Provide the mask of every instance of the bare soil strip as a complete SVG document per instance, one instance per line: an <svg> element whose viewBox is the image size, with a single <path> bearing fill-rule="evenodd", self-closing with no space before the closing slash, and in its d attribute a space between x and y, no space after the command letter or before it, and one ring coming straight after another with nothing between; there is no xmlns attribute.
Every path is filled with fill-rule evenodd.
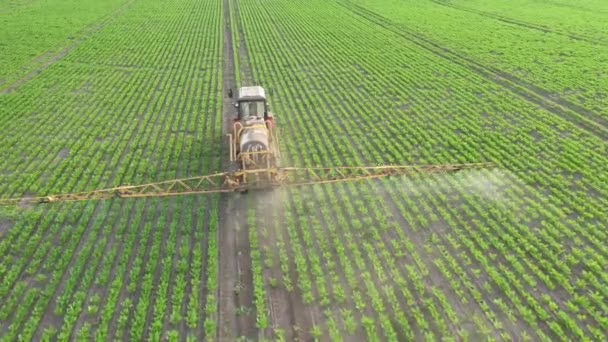
<svg viewBox="0 0 608 342"><path fill-rule="evenodd" d="M230 215L227 196L221 196L218 233L218 319L217 340L222 341L230 338L234 339L236 328L236 322L234 318L235 305L232 299L232 289L228 284L233 282L236 276L236 271L232 266L236 264L233 245L231 243L234 239L234 231L230 229L224 229L226 225L226 218ZM223 96L222 113L222 135L227 134L230 128L230 113L231 99L227 97L226 92L234 86L234 64L232 52L232 40L230 32L230 15L229 0L224 0L224 39L223 88L222 92ZM223 157L221 164L223 169L229 166L229 162ZM225 142L220 144L223 153L227 150Z"/></svg>
<svg viewBox="0 0 608 342"><path fill-rule="evenodd" d="M598 45L603 45L608 46L608 42L603 41L590 37L574 33L561 31L551 28L515 19L484 11L480 11L462 6L456 5L443 0L430 0L433 2L443 6L480 15L489 18L509 24L523 27L529 29L540 31L544 33L549 33L566 37L572 39L586 42Z"/></svg>
<svg viewBox="0 0 608 342"><path fill-rule="evenodd" d="M234 340L242 336L253 338L257 338L257 329L255 323L255 310L253 310L253 284L251 270L251 262L248 236L245 226L247 209L244 198L234 194L221 194L218 236L218 262L219 281L218 292L218 323L217 340L222 341ZM223 135L230 133L234 109L232 105L233 100L227 96L230 88L236 94L237 86L235 80L235 71L230 16L230 0L224 0L224 44L222 130ZM230 162L227 157L228 145L227 139L223 139L221 144L222 158L222 169L227 170L230 166Z"/></svg>
<svg viewBox="0 0 608 342"><path fill-rule="evenodd" d="M402 25L397 24L374 12L355 4L347 2L337 3L364 20L372 22L404 38L413 44L436 55L448 61L468 69L478 75L508 91L528 102L532 103L548 112L558 116L585 131L603 140L608 142L608 120L597 114L561 99L551 99L548 91L528 83L504 71L483 65L408 30Z"/></svg>

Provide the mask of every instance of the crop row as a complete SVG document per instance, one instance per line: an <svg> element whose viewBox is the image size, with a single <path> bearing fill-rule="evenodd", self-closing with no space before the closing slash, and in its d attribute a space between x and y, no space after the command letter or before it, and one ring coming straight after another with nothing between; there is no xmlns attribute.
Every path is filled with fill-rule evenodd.
<svg viewBox="0 0 608 342"><path fill-rule="evenodd" d="M599 1L592 1L587 3L567 4L556 2L540 4L528 1L523 1L526 5L520 6L508 1L500 1L489 4L482 1L459 1L451 3L461 10L466 10L484 14L489 17L498 18L502 18L515 21L522 24L526 24L530 23L537 27L544 27L546 31L551 33L556 31L565 35L573 35L575 40L580 37L586 38L590 40L603 41L608 32L605 26L602 25L600 20L595 19L605 14L608 9L605 4ZM563 20L563 13L571 14L569 20Z"/></svg>
<svg viewBox="0 0 608 342"><path fill-rule="evenodd" d="M10 170L0 192L4 195L20 196L24 190L37 194L86 190L128 183L132 184L215 172L219 167L219 157L208 148L220 140L221 104L221 5L213 2L172 1L168 3L141 2L12 94L6 96L2 104L12 112L0 117L4 129L12 134L2 134L3 157L0 169ZM118 201L50 205L23 211L10 231L0 239L1 316L1 335L7 339L21 338L98 339L119 338L136 339L185 338L198 339L215 334L217 251L216 238L218 197L185 197L164 200Z"/></svg>
<svg viewBox="0 0 608 342"><path fill-rule="evenodd" d="M574 39L567 35L559 35L514 25L455 7L446 6L430 1L412 3L405 6L397 1L357 0L342 2L348 8L358 4L395 22L405 30L414 32L435 42L447 50L465 55L485 65L497 69L500 76L521 80L540 88L543 96L564 104L569 103L582 108L587 115L600 117L605 124L608 117L606 90L608 85L604 68L608 54L608 44L599 44L589 41ZM434 17L429 22L420 18ZM486 32L495 32L491 36Z"/></svg>
<svg viewBox="0 0 608 342"><path fill-rule="evenodd" d="M280 278L285 291L296 291L313 320L306 332L314 336L332 337L364 333L370 339L434 338L478 334L509 339L515 336L551 340L557 336L584 340L601 337L607 323L603 317L606 251L599 241L606 236L601 224L607 222L604 196L606 192L601 143L541 109L537 109L463 68L421 50L404 39L331 4L316 2L303 5L275 0L263 10L248 1L238 2L239 37L247 55L239 54L242 80L271 88L271 101L284 137L282 148L287 163L309 166L345 164L473 162L483 160L495 162L502 170L410 180L403 179L293 190L282 198L285 230L278 232L269 218L249 222L260 235L251 239L258 323L272 317L273 290ZM291 329L271 321L258 327L281 337ZM260 301L262 281L266 289L267 301ZM278 239L279 253L272 251Z"/></svg>
<svg viewBox="0 0 608 342"><path fill-rule="evenodd" d="M4 38L3 45L0 49L0 68L1 90L14 87L13 82L21 83L27 75L32 76L36 70L42 70L56 58L64 53L76 44L97 31L105 25L130 4L121 0L113 0L101 3L93 1L83 1L70 0L66 1L50 1L43 3L7 3L2 5L2 16L7 19L2 27L0 33Z"/></svg>

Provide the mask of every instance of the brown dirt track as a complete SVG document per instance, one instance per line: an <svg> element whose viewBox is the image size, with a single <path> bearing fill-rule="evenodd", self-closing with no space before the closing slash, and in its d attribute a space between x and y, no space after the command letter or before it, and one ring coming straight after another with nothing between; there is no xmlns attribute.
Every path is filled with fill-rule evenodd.
<svg viewBox="0 0 608 342"><path fill-rule="evenodd" d="M309 332L315 319L323 317L319 309L314 313L302 303L299 289L295 286L296 282L295 268L291 256L290 277L295 290L289 292L282 286L269 286L270 279L276 279L280 284L282 275L278 265L263 268L262 276L264 280L269 323L269 328L260 331L256 325L256 310L254 302L251 252L250 248L249 229L255 229L247 225L247 211L252 202L258 212L267 213L257 218L257 226L266 226L271 233L259 238L259 249L264 250L276 250L276 234L281 234L282 210L285 210L283 203L287 198L283 192L278 190L267 192L250 192L246 194L223 194L220 201L220 217L218 233L219 252L219 277L218 340L227 341L243 338L250 340L273 337L273 327L283 330L286 341L306 341L310 339ZM228 0L224 0L224 35L223 102L222 119L224 135L230 132L235 113L233 104L238 86L254 84L247 69L243 70L244 77L243 84L236 84L232 36L231 32L230 11L237 11ZM226 153L223 153L222 169L230 169L230 163ZM223 150L229 149L226 138L221 146ZM233 91L233 98L228 97L229 89Z"/></svg>

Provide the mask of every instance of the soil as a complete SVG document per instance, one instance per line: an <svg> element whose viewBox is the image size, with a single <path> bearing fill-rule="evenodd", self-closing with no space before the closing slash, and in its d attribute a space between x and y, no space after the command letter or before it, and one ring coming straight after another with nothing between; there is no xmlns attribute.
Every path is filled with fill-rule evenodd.
<svg viewBox="0 0 608 342"><path fill-rule="evenodd" d="M264 267L263 277L268 282L273 278L279 285L271 285L266 289L269 297L268 306L269 304L271 326L283 329L285 333L284 337L288 341L295 341L299 338L291 328L297 324L293 302L290 297L291 293L282 284L283 275L279 265L273 263L273 267ZM268 251L272 256L273 262L279 260L280 256L277 246L279 241L286 241L282 235L284 221L281 202L284 198L283 193L274 191L267 194L268 199L264 201L271 204L272 208L266 208L266 215L262 217L263 221L255 225L259 227L265 225L267 232L266 237L262 236L259 240L259 249ZM263 210L261 204L257 207Z"/></svg>
<svg viewBox="0 0 608 342"><path fill-rule="evenodd" d="M64 159L69 156L69 149L65 148L62 148L57 155L57 158L62 159Z"/></svg>
<svg viewBox="0 0 608 342"><path fill-rule="evenodd" d="M265 267L261 275L265 284L266 306L268 311L269 327L263 331L256 327L256 309L253 300L253 277L252 273L249 234L246 218L249 203L264 204L255 206L257 211L266 213L258 217L257 227L264 226L268 234L264 235L256 232L260 249L276 252L276 242L281 234L283 209L281 193L277 191L251 191L245 194L223 194L220 201L219 236L219 302L218 317L219 326L217 340L226 341L242 338L257 340L264 338L274 339L275 329L283 330L285 339L291 341L304 341L310 339L309 332L315 319L321 319L322 315L319 309L315 316L302 301L295 274L289 274L294 289L287 292L282 283L283 275L278 264L269 267ZM234 94L240 85L236 84L230 17L230 11L237 11L229 0L224 0L224 26L223 113L223 134L229 133L234 115L233 99L227 96L230 88ZM244 42L240 42L239 54L242 58L240 65L242 82L253 82L253 77L248 70L248 57L244 48ZM231 165L226 153L222 153L222 168L227 171ZM296 270L293 264L293 256L289 255L290 271ZM222 143L222 150L228 151L227 140ZM270 279L276 279L278 285L270 286ZM260 260L263 264L267 253L262 253ZM283 237L286 242L285 248L289 252L288 239ZM239 23L234 23L233 27L240 28ZM271 209L264 205L272 202ZM271 216L273 210L279 218ZM273 257L273 262L280 259Z"/></svg>
<svg viewBox="0 0 608 342"><path fill-rule="evenodd" d="M1 220L0 223L0 236L4 235L12 226L14 224L9 221L3 220Z"/></svg>
<svg viewBox="0 0 608 342"><path fill-rule="evenodd" d="M219 301L218 316L218 340L223 341L234 340L240 337L257 339L257 331L255 323L255 308L253 302L253 283L251 271L249 240L245 224L245 217L247 210L244 196L229 193L221 195L218 235L218 264L219 276L218 297ZM224 0L224 46L222 128L223 135L230 133L233 115L233 100L228 96L229 90L236 91L235 72L230 16L231 5L229 0ZM223 152L229 149L228 140L223 140L221 145L222 155L222 170L231 169L228 154ZM255 196L252 192L249 196Z"/></svg>
<svg viewBox="0 0 608 342"><path fill-rule="evenodd" d="M66 270L63 274L51 297L49 298L58 298L60 294L64 292L67 282L76 266L77 260L83 257L87 259L85 264L89 264L91 255L83 256L83 251L90 234L99 234L101 229L97 226L97 231L94 231L94 223L93 217L97 217L103 209L100 201L95 206L95 208L87 221L86 227L79 238L76 248L71 254L69 265L64 269ZM48 303L41 320L43 323L38 326L37 335L42 333L42 327L47 326L61 326L64 318L56 315L57 300L50 300ZM105 216L102 226L105 225L108 215ZM107 212L112 208L111 204ZM84 273L84 268L80 271Z"/></svg>

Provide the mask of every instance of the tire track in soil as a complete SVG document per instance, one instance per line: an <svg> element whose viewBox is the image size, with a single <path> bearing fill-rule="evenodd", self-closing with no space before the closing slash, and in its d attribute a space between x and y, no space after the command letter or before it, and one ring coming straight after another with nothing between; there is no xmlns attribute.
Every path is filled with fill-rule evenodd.
<svg viewBox="0 0 608 342"><path fill-rule="evenodd" d="M255 316L251 314L236 316L238 307L253 307L253 281L251 271L251 264L249 240L248 234L241 227L245 227L247 207L244 198L237 194L226 193L220 195L220 208L218 234L218 299L218 319L217 340L222 341L234 340L241 336L257 338L257 328L255 322ZM222 129L223 137L231 131L233 112L232 99L227 96L229 89L236 90L234 59L230 15L231 11L230 0L223 0L224 39L223 78ZM222 162L221 163L222 169L226 170L230 168L231 164L226 154L229 148L227 139L222 139L220 146Z"/></svg>
<svg viewBox="0 0 608 342"><path fill-rule="evenodd" d="M528 29L536 30L545 33L549 33L580 41L583 41L594 44L608 46L608 42L603 41L590 37L569 32L564 32L552 28L523 21L488 12L477 10L463 6L456 5L444 0L430 0L430 1L439 5L455 9L456 10L468 12L509 24L519 26Z"/></svg>
<svg viewBox="0 0 608 342"><path fill-rule="evenodd" d="M576 126L580 129L608 143L608 119L563 99L551 99L551 94L546 90L524 81L502 70L480 64L470 58L455 52L433 41L413 32L375 12L348 1L336 3L364 21L371 22L403 38L412 44L428 52L449 62L472 71L472 72L527 102L545 110L549 113L558 116Z"/></svg>
<svg viewBox="0 0 608 342"><path fill-rule="evenodd" d="M0 94L7 94L16 90L27 82L41 73L53 64L68 55L73 50L90 37L100 31L117 18L124 14L135 0L129 0L107 15L99 22L88 27L81 31L80 36L69 45L56 53L52 53L49 51L44 52L33 61L40 61L41 65L35 67L24 75L11 83L0 89Z"/></svg>

